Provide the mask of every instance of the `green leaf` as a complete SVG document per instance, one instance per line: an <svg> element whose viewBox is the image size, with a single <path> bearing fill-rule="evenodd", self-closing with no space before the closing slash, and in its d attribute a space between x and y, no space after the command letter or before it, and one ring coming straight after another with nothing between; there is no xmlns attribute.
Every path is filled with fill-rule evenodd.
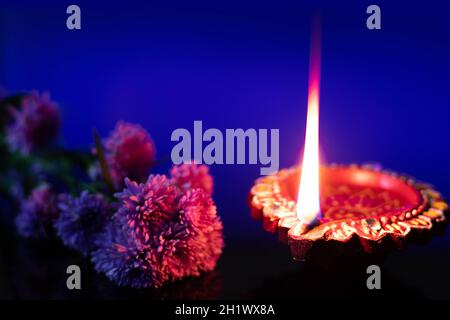
<svg viewBox="0 0 450 320"><path fill-rule="evenodd" d="M104 149L102 144L101 139L96 129L94 128L93 130L93 134L96 150L100 165L103 177L111 192L114 192L114 188L109 166L106 160Z"/></svg>

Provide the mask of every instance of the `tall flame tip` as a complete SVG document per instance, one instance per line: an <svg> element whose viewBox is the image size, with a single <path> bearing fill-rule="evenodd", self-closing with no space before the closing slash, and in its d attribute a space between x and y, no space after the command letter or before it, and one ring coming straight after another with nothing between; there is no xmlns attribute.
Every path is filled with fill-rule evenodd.
<svg viewBox="0 0 450 320"><path fill-rule="evenodd" d="M297 205L297 217L303 224L310 227L316 224L321 217L319 194L319 106L320 84L320 28L316 22L313 30L310 61L308 100L307 120L304 151Z"/></svg>

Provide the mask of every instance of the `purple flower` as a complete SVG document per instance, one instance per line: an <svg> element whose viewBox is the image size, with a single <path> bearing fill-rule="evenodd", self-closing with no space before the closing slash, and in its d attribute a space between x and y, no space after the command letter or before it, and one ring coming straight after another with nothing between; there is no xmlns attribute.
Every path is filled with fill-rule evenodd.
<svg viewBox="0 0 450 320"><path fill-rule="evenodd" d="M27 199L23 200L20 206L20 211L16 218L16 225L19 235L29 238L48 238L51 233L52 224L59 214L59 210L57 204L57 196L52 192L48 186L42 184L42 186L35 188Z"/></svg>
<svg viewBox="0 0 450 320"><path fill-rule="evenodd" d="M12 117L12 121L7 128L6 135L6 139L11 149L17 151L27 154L33 151L41 150L47 148L54 140L58 133L60 125L60 116L58 107L50 98L48 93L40 95L36 90L22 98L21 106L18 108L9 108Z"/></svg>
<svg viewBox="0 0 450 320"><path fill-rule="evenodd" d="M103 196L99 194L91 195L87 191L83 191L78 199L66 194L61 196L59 201L60 215L58 219L54 222L54 226L58 235L66 246L77 250L87 257L95 247L95 239L100 234L111 217L113 212L113 206L109 204Z"/></svg>
<svg viewBox="0 0 450 320"><path fill-rule="evenodd" d="M120 223L117 219L113 219L113 222L107 225L104 233L98 239L97 243L98 249L92 253L92 261L97 271L104 272L107 277L121 286L130 286L136 288L143 288L162 285L163 279L159 279L153 266L156 262L154 257L152 248L140 238L127 226Z"/></svg>
<svg viewBox="0 0 450 320"><path fill-rule="evenodd" d="M139 184L126 179L126 187L123 192L115 196L122 201L122 206L115 215L107 231L98 242L99 249L93 253L92 260L97 270L103 272L112 280L121 285L129 285L135 287L159 287L166 281L171 281L188 276L198 275L203 271L210 271L214 268L223 248L222 225L217 215L216 208L210 196L201 189L195 189L182 193L163 175L150 176L145 184Z"/></svg>
<svg viewBox="0 0 450 320"><path fill-rule="evenodd" d="M145 129L138 125L119 121L115 129L104 142L106 159L109 165L114 185L119 188L123 185L123 181L125 177L142 183L146 178L152 165L154 164L156 151L153 141L148 133Z"/></svg>
<svg viewBox="0 0 450 320"><path fill-rule="evenodd" d="M174 184L184 191L190 190L194 188L199 188L203 190L208 194L211 195L213 190L213 179L209 173L209 167L192 163L190 164L184 164L176 166L173 166L170 172L172 181Z"/></svg>

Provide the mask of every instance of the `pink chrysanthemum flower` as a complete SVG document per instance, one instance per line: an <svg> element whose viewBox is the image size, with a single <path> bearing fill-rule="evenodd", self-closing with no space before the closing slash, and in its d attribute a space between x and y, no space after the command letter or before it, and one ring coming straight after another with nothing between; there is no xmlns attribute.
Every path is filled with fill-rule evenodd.
<svg viewBox="0 0 450 320"><path fill-rule="evenodd" d="M149 170L154 163L156 150L153 141L148 133L145 129L138 125L120 121L116 125L115 129L105 141L105 149L106 159L109 165L113 182L116 187L121 187L125 177L138 182L143 182L148 175Z"/></svg>
<svg viewBox="0 0 450 320"><path fill-rule="evenodd" d="M115 196L122 201L122 206L114 217L113 222L108 228L103 238L98 241L98 250L94 252L92 259L97 270L102 271L111 279L115 281L120 285L129 285L135 287L158 287L167 281L171 281L188 276L198 275L203 271L213 270L223 249L222 226L221 222L217 215L216 208L210 196L201 189L192 189L183 193L177 188L164 176L149 176L146 184L137 184L126 179L126 187L123 192Z"/></svg>
<svg viewBox="0 0 450 320"><path fill-rule="evenodd" d="M170 228L171 234L164 233L159 237L160 241L157 253L160 253L161 269L163 273L167 274L169 279L173 280L192 275L198 276L201 271L210 271L214 269L218 259L221 255L224 243L222 233L222 224L217 215L216 207L213 202L212 198L201 189L194 189L189 191L180 199L179 206L180 220L175 224L174 228ZM179 228L178 233L174 233L175 227L179 224Z"/></svg>
<svg viewBox="0 0 450 320"><path fill-rule="evenodd" d="M213 179L209 173L209 167L204 165L200 165L193 163L188 164L177 165L173 166L170 172L172 182L182 190L185 191L197 188L204 190L207 194L211 195L213 191Z"/></svg>
<svg viewBox="0 0 450 320"><path fill-rule="evenodd" d="M48 147L55 139L59 131L60 123L60 116L58 107L54 102L50 100L50 96L47 92L41 95L36 91L34 91L22 98L21 106L18 108L9 108L12 118L12 122L8 127L6 133L6 139L11 149L27 154L33 151L44 149Z"/></svg>
<svg viewBox="0 0 450 320"><path fill-rule="evenodd" d="M124 224L126 224L136 232L139 236L143 236L147 240L154 229L159 228L166 221L172 220L176 217L178 208L177 200L179 195L175 187L170 182L165 175L150 175L146 183L137 183L125 177L125 188L122 192L115 194L116 198L122 202L122 206L117 214L122 220Z"/></svg>

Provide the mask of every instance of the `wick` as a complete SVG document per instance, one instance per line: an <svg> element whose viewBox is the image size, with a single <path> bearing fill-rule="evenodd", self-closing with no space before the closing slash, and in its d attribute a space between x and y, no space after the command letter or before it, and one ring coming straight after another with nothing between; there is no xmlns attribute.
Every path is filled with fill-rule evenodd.
<svg viewBox="0 0 450 320"><path fill-rule="evenodd" d="M316 215L316 216L311 222L301 221L300 219L298 230L300 234L304 234L308 232L321 224L321 220L322 214L320 213Z"/></svg>

